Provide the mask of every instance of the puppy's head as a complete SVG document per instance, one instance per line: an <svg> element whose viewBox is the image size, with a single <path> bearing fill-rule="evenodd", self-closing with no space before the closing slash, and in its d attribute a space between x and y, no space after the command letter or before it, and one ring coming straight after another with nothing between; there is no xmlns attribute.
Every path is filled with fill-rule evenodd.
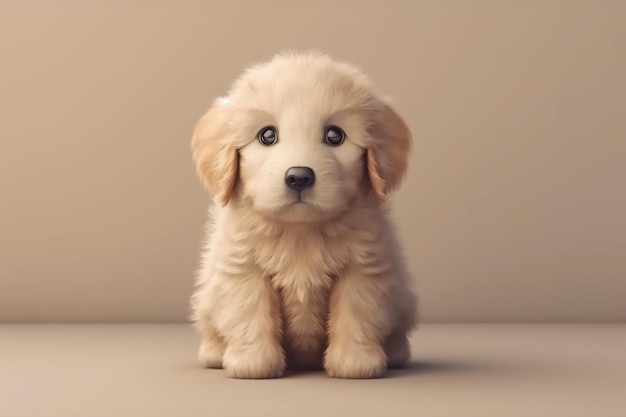
<svg viewBox="0 0 626 417"><path fill-rule="evenodd" d="M236 199L237 203L246 204L263 216L277 220L295 222L323 221L339 215L363 198L374 198L380 205L405 177L412 136L404 120L386 101L376 94L368 78L350 65L337 62L322 54L304 54L280 54L268 62L251 67L235 83L226 97L217 99L196 126L192 141L192 150L198 173L209 191L215 195L219 203L225 205Z"/></svg>

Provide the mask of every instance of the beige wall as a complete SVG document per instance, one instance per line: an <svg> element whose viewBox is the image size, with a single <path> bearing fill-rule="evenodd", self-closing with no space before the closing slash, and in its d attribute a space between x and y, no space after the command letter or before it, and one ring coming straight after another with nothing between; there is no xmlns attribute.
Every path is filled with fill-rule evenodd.
<svg viewBox="0 0 626 417"><path fill-rule="evenodd" d="M397 198L397 218L422 300L424 321L616 321L626 319L626 2L616 1L276 1L49 1L0 1L0 321L176 321L185 319L208 199L195 176L189 153L191 127L216 95L223 93L243 68L282 49L315 47L360 65L396 101L414 129L417 141L410 176Z"/></svg>

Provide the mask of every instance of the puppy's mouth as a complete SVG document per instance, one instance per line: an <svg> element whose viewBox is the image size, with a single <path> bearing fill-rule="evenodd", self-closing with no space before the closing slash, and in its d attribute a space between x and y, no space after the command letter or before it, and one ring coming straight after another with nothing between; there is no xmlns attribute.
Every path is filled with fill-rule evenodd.
<svg viewBox="0 0 626 417"><path fill-rule="evenodd" d="M302 199L300 196L292 201L286 204L286 207L306 206L313 206L315 205L311 203Z"/></svg>
<svg viewBox="0 0 626 417"><path fill-rule="evenodd" d="M291 204L308 204L308 202L304 201L302 197L302 191L299 191L297 194L297 199Z"/></svg>
<svg viewBox="0 0 626 417"><path fill-rule="evenodd" d="M299 192L289 193L289 196L279 204L260 211L262 215L271 220L290 223L316 223L329 221L344 214L349 207L349 205L334 206L330 207L323 204L317 201L305 191L306 192Z"/></svg>
<svg viewBox="0 0 626 417"><path fill-rule="evenodd" d="M298 207L308 207L313 209L318 208L316 209L322 208L313 201L312 201L307 197L307 193L302 191L294 193L290 200L292 200L283 205L282 209L288 209Z"/></svg>

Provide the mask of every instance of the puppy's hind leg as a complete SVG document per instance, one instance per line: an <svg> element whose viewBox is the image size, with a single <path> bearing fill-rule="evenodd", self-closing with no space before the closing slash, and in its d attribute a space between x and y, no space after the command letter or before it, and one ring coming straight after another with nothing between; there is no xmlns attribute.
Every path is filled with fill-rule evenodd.
<svg viewBox="0 0 626 417"><path fill-rule="evenodd" d="M409 361L411 356L411 352L409 343L406 332L402 331L399 329L393 332L386 340L384 346L385 353L387 357L387 365L389 369L396 369L405 367Z"/></svg>
<svg viewBox="0 0 626 417"><path fill-rule="evenodd" d="M384 348L387 359L387 364L388 368L402 368L406 366L411 359L411 348L409 340L410 334L416 329L418 320L417 307L418 300L416 295L410 288L406 288L395 298L399 301L400 309L398 313L398 320L395 321L395 325L391 333L386 339L384 344Z"/></svg>
<svg viewBox="0 0 626 417"><path fill-rule="evenodd" d="M223 366L223 360L225 345L223 338L217 331L210 318L208 315L202 315L196 320L196 324L201 336L201 341L198 353L198 359L203 366L207 368L221 369Z"/></svg>
<svg viewBox="0 0 626 417"><path fill-rule="evenodd" d="M418 300L416 295L410 288L406 288L401 292L402 296L397 295L396 299L400 301L400 308L398 320L395 321L395 326L391 333L386 339L384 344L384 348L387 359L388 368L402 368L406 366L411 358L411 348L409 340L410 334L416 329L418 320L417 307Z"/></svg>

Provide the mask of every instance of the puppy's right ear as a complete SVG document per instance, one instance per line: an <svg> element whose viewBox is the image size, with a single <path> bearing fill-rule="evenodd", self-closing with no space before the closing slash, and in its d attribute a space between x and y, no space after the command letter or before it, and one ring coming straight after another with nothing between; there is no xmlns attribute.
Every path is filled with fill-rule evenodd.
<svg viewBox="0 0 626 417"><path fill-rule="evenodd" d="M232 130L228 123L228 107L226 99L219 99L214 102L212 107L200 119L196 125L193 133L191 146L193 159L196 166L196 170L206 189L215 196L218 202L223 205L227 204L233 195L238 176L239 164L239 157L237 149L230 144Z"/></svg>

